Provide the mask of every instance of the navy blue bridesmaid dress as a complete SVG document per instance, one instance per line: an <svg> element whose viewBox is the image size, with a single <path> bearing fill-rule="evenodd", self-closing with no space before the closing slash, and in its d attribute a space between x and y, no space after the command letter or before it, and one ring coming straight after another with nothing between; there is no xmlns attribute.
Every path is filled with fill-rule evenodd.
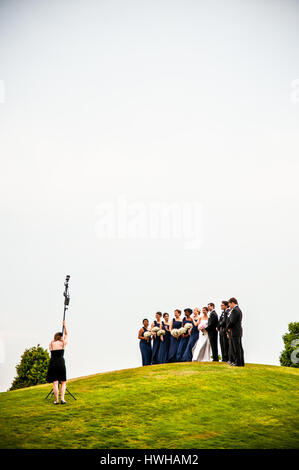
<svg viewBox="0 0 299 470"><path fill-rule="evenodd" d="M151 365L152 350L151 349L151 340L141 339L139 344L142 357L142 366ZM143 331L141 336L144 336L145 331L149 331L144 327L143 326Z"/></svg>
<svg viewBox="0 0 299 470"><path fill-rule="evenodd" d="M163 338L163 340L160 339L160 345L158 355L158 363L160 364L168 362L168 358L170 339L170 335L169 326L166 326L164 322L162 322L162 329L166 332Z"/></svg>
<svg viewBox="0 0 299 470"><path fill-rule="evenodd" d="M189 334L185 339L182 335L181 337L177 351L177 362L182 362L183 360L183 356L186 349L187 345L189 341ZM186 323L193 323L192 320L187 320L186 317L184 317L182 322L182 326L185 326Z"/></svg>
<svg viewBox="0 0 299 470"><path fill-rule="evenodd" d="M170 333L170 343L168 357L168 362L176 362L177 360L177 352L181 337L180 336L176 337L173 337ZM182 320L177 321L174 317L173 319L172 328L177 329L181 328L182 324Z"/></svg>
<svg viewBox="0 0 299 470"><path fill-rule="evenodd" d="M160 344L161 343L160 336L159 338L156 334L154 337L153 335L153 339L152 356L152 364L158 364L158 356ZM152 323L154 323L154 326L158 326L160 329L160 322L159 324L156 320Z"/></svg>
<svg viewBox="0 0 299 470"><path fill-rule="evenodd" d="M189 340L186 347L184 354L182 358L182 362L191 362L192 360L192 350L194 346L198 340L199 336L199 331L197 327L198 326L195 326L193 320L192 322L193 326L191 330L191 333L189 337Z"/></svg>

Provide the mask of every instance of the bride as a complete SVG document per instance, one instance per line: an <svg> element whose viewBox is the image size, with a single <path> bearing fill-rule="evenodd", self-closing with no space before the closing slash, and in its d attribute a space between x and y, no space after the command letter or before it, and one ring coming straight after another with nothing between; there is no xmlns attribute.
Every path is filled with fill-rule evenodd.
<svg viewBox="0 0 299 470"><path fill-rule="evenodd" d="M210 343L207 331L205 329L208 323L208 311L207 307L203 307L203 312L200 317L200 321L198 325L199 333L199 338L197 342L192 350L192 361L211 361L211 350Z"/></svg>

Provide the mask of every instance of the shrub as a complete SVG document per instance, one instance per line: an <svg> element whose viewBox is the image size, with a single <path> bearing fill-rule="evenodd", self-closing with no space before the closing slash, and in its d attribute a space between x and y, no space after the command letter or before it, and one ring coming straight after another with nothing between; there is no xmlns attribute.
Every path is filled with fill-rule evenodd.
<svg viewBox="0 0 299 470"><path fill-rule="evenodd" d="M48 351L44 349L38 344L37 347L33 347L29 349L26 349L21 357L20 363L16 367L17 375L14 379L10 389L8 390L14 390L35 385L40 384L46 383L46 378L50 357Z"/></svg>
<svg viewBox="0 0 299 470"><path fill-rule="evenodd" d="M282 338L284 342L285 348L281 353L280 358L280 365L290 367L295 367L299 368L299 322L293 322L288 325L289 332L285 334ZM296 360L292 360L291 355L298 348L298 354L295 353ZM297 345L295 340L298 340Z"/></svg>

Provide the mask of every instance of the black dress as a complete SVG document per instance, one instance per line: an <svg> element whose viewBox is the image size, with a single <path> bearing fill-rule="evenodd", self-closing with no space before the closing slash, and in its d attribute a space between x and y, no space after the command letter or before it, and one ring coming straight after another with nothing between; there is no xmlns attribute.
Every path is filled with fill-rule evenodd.
<svg viewBox="0 0 299 470"><path fill-rule="evenodd" d="M57 350L52 350L51 353L51 357L48 369L47 376L47 382L51 383L55 381L66 381L66 370L64 356L64 349L59 349Z"/></svg>

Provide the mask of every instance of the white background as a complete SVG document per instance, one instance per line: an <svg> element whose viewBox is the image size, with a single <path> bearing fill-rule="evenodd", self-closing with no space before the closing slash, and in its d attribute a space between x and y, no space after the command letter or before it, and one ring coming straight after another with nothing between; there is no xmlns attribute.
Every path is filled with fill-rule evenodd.
<svg viewBox="0 0 299 470"><path fill-rule="evenodd" d="M71 307L67 318L70 336L66 359L69 378L98 372L139 366L141 362L137 334L144 316L152 321L157 310L172 313L175 308L200 307L213 300L219 313L221 300L236 296L244 315L244 348L246 362L277 364L283 345L281 338L289 322L298 320L298 139L299 105L292 83L299 78L299 3L291 0L277 1L90 1L10 1L0 2L0 73L2 96L0 107L0 205L1 213L0 390L7 390L15 374L15 367L24 349L37 344L47 347L55 332L60 330L63 311L63 284L66 274L70 274ZM187 250L182 239L102 239L97 234L97 207L106 201L114 203L121 194L131 203L172 202L199 202L204 212L201 249Z"/></svg>

